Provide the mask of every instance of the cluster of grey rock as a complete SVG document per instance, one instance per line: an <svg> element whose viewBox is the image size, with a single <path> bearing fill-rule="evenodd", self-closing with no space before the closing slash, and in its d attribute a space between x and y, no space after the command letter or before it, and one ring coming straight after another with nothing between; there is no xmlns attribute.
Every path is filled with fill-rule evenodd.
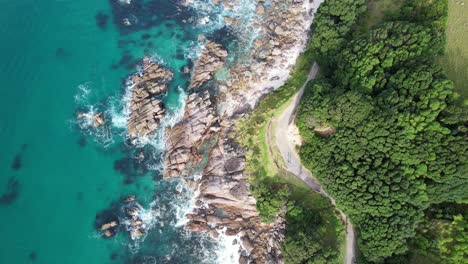
<svg viewBox="0 0 468 264"><path fill-rule="evenodd" d="M241 108L245 108L247 103L252 107L263 95L280 86L288 77L297 57L307 42L309 27L313 17L313 11L312 6L319 6L306 0L297 0L286 2L278 0L265 1L257 0L256 11L258 22L250 24L239 33L246 35L250 32L258 32L252 46L246 56L249 62L231 65L228 71L228 77L220 87L220 94L230 95L221 98L219 103L225 111L231 114L236 112ZM225 21L237 30L241 24L249 24L234 17L226 17ZM219 0L224 8L231 9L237 8L239 0ZM322 0L316 0L313 2L319 2Z"/></svg>
<svg viewBox="0 0 468 264"><path fill-rule="evenodd" d="M160 97L167 92L167 83L174 77L172 72L153 62L147 58L144 59L141 72L140 72L131 76L132 88L131 99L129 109L130 111L127 124L127 130L130 137L132 138L142 136L152 135L160 125L160 123L165 114L165 109Z"/></svg>
<svg viewBox="0 0 468 264"><path fill-rule="evenodd" d="M107 238L114 236L122 228L128 232L133 240L138 239L146 233L146 227L145 223L141 220L140 214L142 209L140 205L138 204L134 195L131 195L123 200L123 204L122 209L125 214L114 219L104 223L99 228L103 236ZM119 213L118 208L114 208L118 212L114 212L115 214ZM121 222L118 218L122 218Z"/></svg>
<svg viewBox="0 0 468 264"><path fill-rule="evenodd" d="M221 45L211 41L207 40L204 45L205 47L195 65L193 75L192 73L191 86L194 88L199 87L208 81L212 79L214 74L220 69L224 66L224 60L228 55L227 51L223 49Z"/></svg>

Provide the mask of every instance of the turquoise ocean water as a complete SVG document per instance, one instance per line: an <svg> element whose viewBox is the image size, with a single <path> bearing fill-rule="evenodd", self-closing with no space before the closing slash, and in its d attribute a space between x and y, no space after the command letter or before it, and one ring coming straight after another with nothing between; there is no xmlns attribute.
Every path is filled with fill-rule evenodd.
<svg viewBox="0 0 468 264"><path fill-rule="evenodd" d="M176 74L165 100L172 117L181 109L187 78L180 73L180 68L189 64L195 50L198 33L211 34L215 37L224 36L222 27L214 23L199 28L181 21L197 15L197 10L181 8L176 1L162 0L151 1L133 0L130 6L115 0L54 0L46 1L24 0L0 0L1 11L0 18L0 77L2 81L0 91L0 214L0 263L101 263L209 263L217 261L216 246L206 238L186 233L181 226L184 209L190 202L190 193L178 181L162 181L160 173L160 150L150 144L137 148L125 144L122 111L126 77L137 70L135 63L146 55L153 56ZM95 219L123 197L134 193L143 207L158 214L147 221L152 227L145 238L137 242L131 241L126 232L120 232L115 238L103 239L95 228ZM105 111L109 121L105 130L92 131L78 127L75 118L77 111L88 111L92 108L98 111ZM140 151L145 151L147 157L142 163L133 157ZM133 26L123 26L125 17ZM216 8L202 15L216 14Z"/></svg>

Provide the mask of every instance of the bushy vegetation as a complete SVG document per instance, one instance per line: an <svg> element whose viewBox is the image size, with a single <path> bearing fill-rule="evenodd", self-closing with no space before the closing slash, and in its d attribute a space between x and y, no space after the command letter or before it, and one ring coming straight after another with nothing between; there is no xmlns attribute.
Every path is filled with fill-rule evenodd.
<svg viewBox="0 0 468 264"><path fill-rule="evenodd" d="M310 41L311 50L315 53L315 58L320 64L323 67L335 64L335 54L346 44L346 39L351 32L356 22L366 9L366 0L328 0L322 3L315 17L312 27L312 37Z"/></svg>
<svg viewBox="0 0 468 264"><path fill-rule="evenodd" d="M328 53L336 63L336 71L327 73L327 77L309 84L299 108L298 123L305 144L300 151L303 162L321 182L329 194L336 199L338 205L359 228L359 247L369 262L381 262L390 256L404 254L408 249L408 240L416 234L416 228L423 218L425 209L431 204L449 201L466 202L468 182L466 173L468 146L467 135L468 109L462 98L454 92L453 84L436 64L434 59L445 50L444 23L446 16L446 7L443 0L425 1L411 0L406 2L401 16L379 25L362 37L342 42L343 48ZM325 136L315 132L325 127L332 127L337 130L333 135ZM327 34L332 41L335 34ZM354 12L354 7L350 7L350 13Z"/></svg>
<svg viewBox="0 0 468 264"><path fill-rule="evenodd" d="M329 200L319 194L312 191L306 186L299 185L285 179L274 177L258 178L253 180L254 187L252 191L257 198L257 207L263 221L268 222L275 220L278 214L282 214L286 221L286 238L282 246L282 250L285 257L285 262L293 264L312 263L325 263L330 264L343 262L340 253L340 249L343 245L344 227Z"/></svg>
<svg viewBox="0 0 468 264"><path fill-rule="evenodd" d="M324 264L342 263L344 261L339 257L340 246L343 242L338 239L344 235L344 229L337 215L334 213L332 205L323 197L316 193L308 193L306 196L291 203L286 217L287 223L287 236L282 248L285 256L286 263L299 264L305 263Z"/></svg>

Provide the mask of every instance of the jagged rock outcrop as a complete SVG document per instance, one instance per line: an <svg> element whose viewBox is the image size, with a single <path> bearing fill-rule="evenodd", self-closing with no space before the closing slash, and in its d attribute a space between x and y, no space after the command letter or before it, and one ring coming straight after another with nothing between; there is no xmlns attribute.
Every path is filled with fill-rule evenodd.
<svg viewBox="0 0 468 264"><path fill-rule="evenodd" d="M196 61L191 81L191 87L194 88L199 87L205 83L213 78L214 74L224 66L224 60L228 55L227 51L223 49L221 45L206 39L202 53L197 61Z"/></svg>
<svg viewBox="0 0 468 264"><path fill-rule="evenodd" d="M133 85L132 90L131 99L129 107L130 112L127 124L127 132L132 137L144 136L153 134L160 124L161 119L165 116L165 108L160 98L157 98L167 91L167 82L171 80L173 75L171 71L165 69L158 64L151 61L146 57L142 67L142 71L130 77Z"/></svg>
<svg viewBox="0 0 468 264"><path fill-rule="evenodd" d="M199 149L219 128L219 121L208 90L203 92L190 94L186 101L184 120L180 123L167 131L166 148L167 149L165 161L165 177L175 177L188 175L191 169L200 163L202 156Z"/></svg>
<svg viewBox="0 0 468 264"><path fill-rule="evenodd" d="M229 116L219 116L217 106L218 97L211 96L207 89L194 92L187 97L184 118L182 122L172 128L168 129L166 135L166 149L164 177L168 178L193 175L200 172L201 178L187 183L193 189L198 189L197 206L192 213L186 216L189 220L185 229L197 232L206 232L216 237L222 232L230 236L238 236L240 241L235 245L241 252L240 263L282 263L280 244L284 236L278 235L279 230L284 229L284 221L279 221L269 224L263 223L256 208L256 202L249 190L249 183L247 177L244 173L245 162L244 151L230 136L233 130L234 118ZM192 87L201 85L199 81L205 81L205 73L197 68L205 65L197 62L192 79ZM218 43L209 45L223 51ZM203 77L198 78L196 73L200 73ZM210 92L216 92L215 88Z"/></svg>
<svg viewBox="0 0 468 264"><path fill-rule="evenodd" d="M232 127L232 122L224 120L225 124L217 134L217 142L208 155L208 161L204 166L201 180L198 185L199 195L197 199L200 206L194 209L193 213L186 215L189 221L185 228L192 231L209 233L216 238L221 231L230 236L238 235L240 239L241 258L238 262L253 263L282 263L282 256L280 244L284 239L284 219L280 216L275 223L267 224L262 222L256 209L256 202L249 190L249 183L247 178L244 174L245 159L243 149L232 139L228 135Z"/></svg>

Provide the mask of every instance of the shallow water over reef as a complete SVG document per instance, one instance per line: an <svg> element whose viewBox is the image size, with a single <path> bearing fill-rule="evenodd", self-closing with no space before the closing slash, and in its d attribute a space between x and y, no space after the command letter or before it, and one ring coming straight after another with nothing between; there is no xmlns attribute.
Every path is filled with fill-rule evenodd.
<svg viewBox="0 0 468 264"><path fill-rule="evenodd" d="M0 75L2 82L0 98L0 232L3 238L0 247L0 263L215 263L227 257L219 255L223 247L200 235L187 233L183 228L184 213L193 205L192 194L180 180L164 181L161 175L161 143L157 137L138 147L127 144L125 140L125 112L126 78L137 71L137 63L145 56L150 56L175 73L164 101L170 112L165 124L174 123L181 114L188 80L179 70L185 66L190 66L199 49L197 42L198 35L203 34L222 43L234 45L235 34L223 25L223 9L210 1L196 0L188 7L175 1L161 0L117 0L99 1L87 0L23 1L3 0L0 18L0 33L3 37L0 43ZM95 228L99 219L118 210L121 198L133 193L142 207L149 230L143 238L133 241L126 232L121 232L115 237L105 240ZM78 111L104 111L110 122L106 130L95 130L77 125L75 118ZM245 9L240 8L234 16L251 16L251 1L243 0ZM141 151L145 154L143 159L136 157Z"/></svg>

